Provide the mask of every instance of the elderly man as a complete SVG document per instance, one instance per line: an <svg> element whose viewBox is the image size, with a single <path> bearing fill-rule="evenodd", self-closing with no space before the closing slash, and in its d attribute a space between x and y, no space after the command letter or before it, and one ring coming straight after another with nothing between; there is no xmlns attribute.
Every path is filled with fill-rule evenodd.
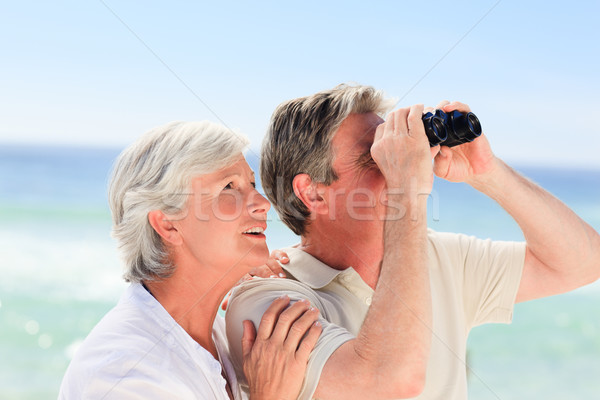
<svg viewBox="0 0 600 400"><path fill-rule="evenodd" d="M518 174L494 155L485 136L457 147L429 147L421 119L423 106L415 106L390 113L385 123L381 117L389 108L381 93L370 87L341 85L333 89L283 103L275 112L262 148L261 179L266 193L285 223L302 238L300 244L287 250L291 262L284 266L290 280L254 280L239 287L230 300L227 316L227 332L239 377L243 379L239 344L243 319L252 319L256 325L272 300L285 293L294 299L308 298L321 312L323 332L311 356L300 398L347 399L393 398L458 399L467 398L465 358L467 336L472 327L489 322L510 322L514 303L565 292L592 282L600 277L600 235L556 198ZM453 182L465 182L498 202L517 222L525 235L526 243L500 242L426 230L426 199L432 188L433 174ZM466 104L444 102L437 106L444 111L469 112Z"/></svg>

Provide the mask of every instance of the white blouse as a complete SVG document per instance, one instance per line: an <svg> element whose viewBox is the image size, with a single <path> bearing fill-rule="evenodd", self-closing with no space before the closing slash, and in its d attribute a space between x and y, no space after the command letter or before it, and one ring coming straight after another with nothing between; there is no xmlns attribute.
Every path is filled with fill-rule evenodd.
<svg viewBox="0 0 600 400"><path fill-rule="evenodd" d="M140 284L131 284L116 305L95 327L78 350L67 370L60 389L59 399L206 399L229 400L225 380L222 375L222 367L230 383L235 400L243 398L229 359L229 351L225 337L224 320L218 314L215 319L213 336L221 362L213 358L211 354L190 337L153 296Z"/></svg>

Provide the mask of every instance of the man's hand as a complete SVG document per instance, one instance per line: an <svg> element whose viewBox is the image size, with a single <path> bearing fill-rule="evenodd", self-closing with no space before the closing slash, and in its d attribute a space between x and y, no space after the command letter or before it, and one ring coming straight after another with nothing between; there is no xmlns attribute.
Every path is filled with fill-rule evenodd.
<svg viewBox="0 0 600 400"><path fill-rule="evenodd" d="M400 109L390 114L385 122L377 126L371 154L386 181L387 191L386 219L383 227L384 249L379 276L368 312L355 339L347 341L336 349L326 362L313 397L331 399L414 398L421 394L424 387L431 342L432 311L429 272L427 261L427 195L431 192L433 181L432 158L440 147L430 148L422 121L423 105L416 105L409 108ZM397 214L397 210L405 210L410 219Z"/></svg>
<svg viewBox="0 0 600 400"><path fill-rule="evenodd" d="M385 178L389 190L402 189L406 194L410 191L412 195L430 194L432 188L433 180L433 174L431 162L431 157L437 153L439 147L430 149L422 121L423 105L415 105L409 108L401 108L391 113L385 122L378 126L376 132L371 151L372 156Z"/></svg>
<svg viewBox="0 0 600 400"><path fill-rule="evenodd" d="M488 141L483 133L480 137L471 142L450 148L446 146L442 146L440 151L435 158L433 170L438 177L454 182L469 182L492 171L497 165L497 160L492 151ZM456 110L462 113L470 112L471 111L468 105L458 102L454 102L442 101L436 108L448 113Z"/></svg>

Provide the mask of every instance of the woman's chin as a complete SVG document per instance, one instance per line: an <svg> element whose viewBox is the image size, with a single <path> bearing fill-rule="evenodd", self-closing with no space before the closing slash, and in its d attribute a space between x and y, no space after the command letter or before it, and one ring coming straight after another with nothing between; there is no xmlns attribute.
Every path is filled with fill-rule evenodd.
<svg viewBox="0 0 600 400"><path fill-rule="evenodd" d="M250 265L250 269L259 266L266 264L269 257L269 251L267 246L265 242L265 244L261 246L255 246L246 258L247 263Z"/></svg>
<svg viewBox="0 0 600 400"><path fill-rule="evenodd" d="M259 245L258 244L249 249L246 249L245 253L239 255L239 257L234 257L238 260L237 264L245 269L245 273L256 267L266 264L269 257L269 251L266 243L264 243Z"/></svg>

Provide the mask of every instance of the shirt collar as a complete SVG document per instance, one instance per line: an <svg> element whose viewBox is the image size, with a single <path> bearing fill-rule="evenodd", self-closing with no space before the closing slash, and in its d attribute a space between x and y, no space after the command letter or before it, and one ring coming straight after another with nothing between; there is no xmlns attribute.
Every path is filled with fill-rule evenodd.
<svg viewBox="0 0 600 400"><path fill-rule="evenodd" d="M287 253L290 260L288 264L282 264L283 269L292 275L297 280L307 285L313 289L319 289L327 285L344 271L335 269L330 267L304 251L297 248L286 248L282 250Z"/></svg>

